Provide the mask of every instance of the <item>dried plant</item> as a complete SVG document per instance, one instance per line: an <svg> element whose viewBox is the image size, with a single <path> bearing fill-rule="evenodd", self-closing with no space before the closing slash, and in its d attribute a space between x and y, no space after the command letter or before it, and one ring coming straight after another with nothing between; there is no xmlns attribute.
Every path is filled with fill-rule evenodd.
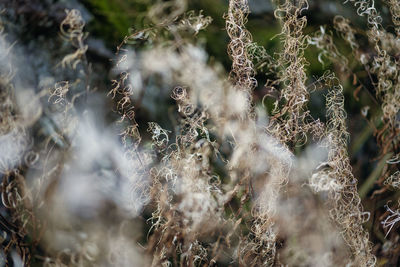
<svg viewBox="0 0 400 267"><path fill-rule="evenodd" d="M399 66L400 4L393 0L384 1L391 13L392 32L388 29L373 0L347 0L342 7L352 4L364 27L341 15L332 16L332 24L308 28L310 4L307 0L273 1L273 14L280 26L278 50L273 53L254 41L248 24L251 12L248 0L230 0L224 16L227 36L227 54L232 63L227 72L214 58L210 60L203 44L204 34L214 21L205 11L187 10L191 3L185 0L172 0L149 3L143 29L132 29L116 48L108 91L97 91L84 15L77 9L67 10L59 21L60 42L68 49L49 72L50 81L33 89L24 87L25 73L18 70L24 45L11 43L6 34L7 29L0 20L0 57L4 63L0 67L0 191L1 195L0 216L0 266L343 266L376 266L395 249L399 236L396 230L400 216L398 208L389 206L380 196L387 194L394 200L399 187L400 85ZM364 182L353 169L350 140L349 118L345 103L348 96L344 86L350 87L357 102L362 89L372 104L358 111L371 127L376 140L378 165ZM312 61L321 63L319 75L311 77L309 67ZM320 113L311 111L314 99L326 104ZM391 256L390 265L398 258Z"/></svg>

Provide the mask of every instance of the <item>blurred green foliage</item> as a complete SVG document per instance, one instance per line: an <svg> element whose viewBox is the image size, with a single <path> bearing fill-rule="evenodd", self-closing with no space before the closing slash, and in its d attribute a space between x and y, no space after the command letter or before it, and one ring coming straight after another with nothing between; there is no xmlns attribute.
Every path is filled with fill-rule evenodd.
<svg viewBox="0 0 400 267"><path fill-rule="evenodd" d="M146 12L149 6L153 2L149 0L83 0L82 2L85 4L96 18L89 23L89 30L91 33L101 37L110 46L116 46L128 33L129 28L140 29L144 27Z"/></svg>

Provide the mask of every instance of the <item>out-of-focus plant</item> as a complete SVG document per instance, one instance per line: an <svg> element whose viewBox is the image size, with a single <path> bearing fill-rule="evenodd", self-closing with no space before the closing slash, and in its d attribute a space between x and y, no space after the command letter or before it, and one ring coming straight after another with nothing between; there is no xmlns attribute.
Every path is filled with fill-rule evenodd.
<svg viewBox="0 0 400 267"><path fill-rule="evenodd" d="M20 85L25 76L17 68L24 60L7 39L4 26L0 23L0 57L5 64L0 65L0 156L1 198L0 221L2 249L0 259L4 265L89 266L371 266L396 263L393 255L399 236L395 230L400 217L398 209L388 206L381 200L376 212L370 208L366 199L386 194L395 199L397 195L389 188L399 189L400 83L399 76L399 3L391 0L386 2L392 16L393 31L388 30L373 1L350 0L343 3L343 8L353 6L367 27L356 28L350 19L340 15L333 17L331 25L321 25L309 32L309 1L272 1L273 15L280 24L280 33L274 37L280 44L279 50L274 53L257 43L248 27L251 10L247 0L230 0L225 13L227 54L232 63L229 73L205 51L202 33L212 26L213 19L202 10L187 10L192 5L185 0L139 1L138 5L148 7L145 12L146 28L131 29L116 48L109 92L97 92L94 82L86 24L79 9L66 10L59 26L61 41L73 51L58 59L53 86L31 89ZM379 149L377 157L381 161L357 191L358 180L352 169L347 112L344 85L350 82L355 100L363 89L375 105L359 111L372 128ZM316 51L312 60L319 62L322 75L310 77L307 51ZM105 17L117 28L127 23L126 18L104 13ZM317 97L326 114L320 117L312 113L311 106ZM87 1L99 9L115 5L104 1ZM382 228L369 230L378 219ZM350 53L341 50L340 37Z"/></svg>

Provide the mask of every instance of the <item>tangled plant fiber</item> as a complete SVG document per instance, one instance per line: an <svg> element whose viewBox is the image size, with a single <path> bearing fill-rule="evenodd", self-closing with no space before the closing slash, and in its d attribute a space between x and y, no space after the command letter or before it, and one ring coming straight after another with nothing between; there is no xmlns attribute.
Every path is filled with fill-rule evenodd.
<svg viewBox="0 0 400 267"><path fill-rule="evenodd" d="M342 5L352 3L360 19L366 18L367 30L357 29L348 18L338 15L333 18L332 27L321 25L308 34L309 6L308 0L273 1L275 18L280 23L279 48L274 55L255 42L247 27L251 9L247 0L230 0L224 18L228 40L227 53L232 63L229 71L224 71L222 65L210 59L201 42L202 35L214 21L203 11L186 10L190 5L186 0L154 1L148 9L143 30L131 30L117 47L111 72L111 84L107 91L97 91L96 76L91 62L89 39L82 13L78 9L67 10L59 25L60 41L70 48L48 73L50 82L33 89L23 87L24 75L15 65L23 61L13 49L25 49L9 42L5 33L7 29L0 20L0 58L7 63L0 66L0 183L1 200L0 213L1 241L0 266L337 266L376 266L379 246L366 225L377 220L362 203L365 199L357 188L358 180L353 172L349 142L350 136L345 102L348 95L343 87L353 74L354 97L363 88L372 87L378 124L368 118L369 105L362 114L373 129L383 167L373 179L374 191L371 197L399 189L400 84L399 75L399 2L387 0L394 31L387 31L373 1L349 0ZM387 206L378 220L387 234L377 238L396 240L396 227L400 217L399 209ZM322 64L323 74L313 78L309 77L307 49L316 49L315 59ZM326 114L314 115L310 108L316 98L324 98ZM336 42L341 37L348 47L355 64ZM357 76L356 64L368 74ZM364 86L366 75L372 80ZM32 100L30 105L24 105L28 97ZM364 43L358 40L364 34Z"/></svg>

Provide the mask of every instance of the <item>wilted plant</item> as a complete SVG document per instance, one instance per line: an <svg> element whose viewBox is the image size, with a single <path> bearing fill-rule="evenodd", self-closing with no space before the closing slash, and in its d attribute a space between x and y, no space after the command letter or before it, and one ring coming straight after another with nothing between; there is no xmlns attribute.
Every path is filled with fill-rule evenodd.
<svg viewBox="0 0 400 267"><path fill-rule="evenodd" d="M107 92L96 92L92 66L87 55L90 47L86 42L85 22L78 9L66 10L59 26L61 38L75 50L59 59L53 82L34 90L25 89L18 80L25 78L13 65L21 61L6 37L4 27L0 24L0 56L6 64L0 66L0 153L1 201L0 220L2 249L0 265L95 266L376 266L381 255L377 248L391 235L398 237L394 230L400 218L398 209L387 207L380 212L381 225L387 232L378 242L366 226L371 220L370 207L364 209L362 202L365 198L353 173L349 147L349 134L343 84L352 76L355 100L360 89L374 90L367 95L377 104L370 115L364 107L362 114L373 127L383 167L369 178L376 187L371 197L399 188L400 85L399 80L399 2L387 0L395 33L387 31L373 1L349 0L355 7L358 15L366 18L367 30L357 29L348 18L336 15L330 28L323 24L311 34L306 32L308 1L273 1L275 18L280 22L280 50L273 55L256 43L246 26L250 10L248 0L230 0L224 16L228 38L227 53L233 63L228 74L219 63L211 61L198 38L213 21L204 11L187 11L188 2L184 0L157 1L149 7L146 19L147 26L139 30L132 29L117 48L113 63L111 84ZM322 64L322 75L311 78L308 72L307 49L317 49L313 56ZM315 92L325 101L326 116L314 116L310 107ZM353 54L347 56L336 42L339 35ZM261 80L269 90L259 99ZM141 107L153 113L143 118ZM362 67L366 76L356 75ZM33 104L23 105L30 96ZM111 109L105 101L114 101ZM358 40L363 34L364 42Z"/></svg>

